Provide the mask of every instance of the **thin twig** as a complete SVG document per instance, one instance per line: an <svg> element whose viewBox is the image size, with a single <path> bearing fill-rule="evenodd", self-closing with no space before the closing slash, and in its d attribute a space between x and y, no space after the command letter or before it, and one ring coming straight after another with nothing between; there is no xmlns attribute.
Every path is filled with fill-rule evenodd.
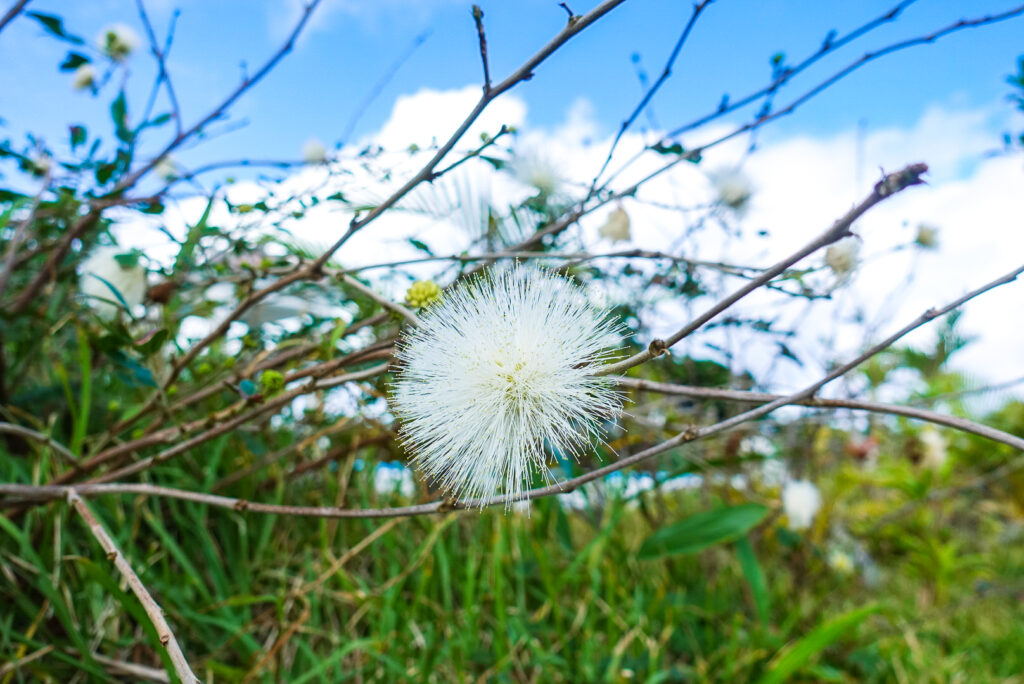
<svg viewBox="0 0 1024 684"><path fill-rule="evenodd" d="M630 115L621 125L614 139L607 155L602 165L592 181L588 195L593 193L600 178L611 162L618 145L623 136L649 104L657 92L671 75L673 67L683 47L699 17L706 7L715 0L703 0L694 4L693 10L676 43L671 52L659 77L645 93Z"/></svg>
<svg viewBox="0 0 1024 684"><path fill-rule="evenodd" d="M826 398L806 398L793 403L798 405L819 408L841 408L902 416L948 427L980 436L1024 451L1024 438L966 419L914 407L852 399ZM695 399L718 400L764 404L781 399L780 395L740 390L700 387L655 382L638 378L614 377L615 381L621 386L655 393L690 397Z"/></svg>
<svg viewBox="0 0 1024 684"><path fill-rule="evenodd" d="M376 293L371 289L349 275L342 274L337 277L341 282L371 299L385 308L396 313L401 316L413 326L419 326L420 322L417 316L411 310Z"/></svg>
<svg viewBox="0 0 1024 684"><path fill-rule="evenodd" d="M4 29L8 23L21 13L30 0L18 0L0 19L0 32Z"/></svg>
<svg viewBox="0 0 1024 684"><path fill-rule="evenodd" d="M139 600L157 633L160 643L165 649L172 662L176 674L183 683L190 684L200 682L191 669L159 605L157 604L107 532L75 489L68 487L65 492L68 501L83 519L92 535L104 550L109 560L113 562L127 582L131 590Z"/></svg>
<svg viewBox="0 0 1024 684"><path fill-rule="evenodd" d="M19 248L27 237L30 227L34 223L43 195L49 188L51 177L51 169L47 169L43 178L41 188L34 198L30 209L25 219L21 220L8 244L0 277L0 298L2 298L7 286L9 279L13 273Z"/></svg>
<svg viewBox="0 0 1024 684"><path fill-rule="evenodd" d="M472 7L472 15L476 26L478 37L480 58L481 58L484 80L483 88L485 93L489 92L491 85L491 81L485 32L483 24L483 18L484 14L480 6L474 4Z"/></svg>
<svg viewBox="0 0 1024 684"><path fill-rule="evenodd" d="M65 446L57 442L47 435L23 426L5 422L0 422L0 433L12 434L44 444L49 447L66 461L70 463L76 463L76 456Z"/></svg>

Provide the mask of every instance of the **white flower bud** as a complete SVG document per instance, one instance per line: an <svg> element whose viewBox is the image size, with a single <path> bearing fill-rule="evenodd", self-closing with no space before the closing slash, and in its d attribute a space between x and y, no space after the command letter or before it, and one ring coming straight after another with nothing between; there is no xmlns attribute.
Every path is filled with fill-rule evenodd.
<svg viewBox="0 0 1024 684"><path fill-rule="evenodd" d="M94 67L90 64L86 63L79 66L74 72L72 78L72 87L76 90L84 90L93 87L95 82L96 74Z"/></svg>
<svg viewBox="0 0 1024 684"><path fill-rule="evenodd" d="M312 138L305 142L302 148L302 156L304 161L310 164L321 164L327 162L327 152L325 147L318 139Z"/></svg>

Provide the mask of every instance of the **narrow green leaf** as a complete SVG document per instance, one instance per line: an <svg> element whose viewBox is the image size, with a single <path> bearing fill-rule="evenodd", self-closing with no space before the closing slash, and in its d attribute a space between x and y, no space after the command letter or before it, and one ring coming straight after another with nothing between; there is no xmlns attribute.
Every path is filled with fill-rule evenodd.
<svg viewBox="0 0 1024 684"><path fill-rule="evenodd" d="M77 36L67 33L63 25L62 19L57 16L40 12L31 11L26 13L26 16L33 18L41 24L47 32L56 37L67 42L78 45L84 44L84 40Z"/></svg>
<svg viewBox="0 0 1024 684"><path fill-rule="evenodd" d="M764 574L760 566L748 537L742 537L735 543L739 564L750 587L756 610L760 621L763 625L767 624L770 610L770 598Z"/></svg>
<svg viewBox="0 0 1024 684"><path fill-rule="evenodd" d="M792 642L781 649L769 664L769 668L759 681L759 684L779 684L787 680L802 667L847 631L861 622L870 615L881 611L881 605L871 604L838 616L821 624L800 640Z"/></svg>
<svg viewBox="0 0 1024 684"><path fill-rule="evenodd" d="M650 559L670 555L695 553L716 544L731 541L745 534L762 520L768 511L767 507L756 504L749 504L731 507L725 507L692 515L673 525L658 530L644 541L638 553L639 559Z"/></svg>
<svg viewBox="0 0 1024 684"><path fill-rule="evenodd" d="M64 61L59 67L61 71L73 71L82 65L90 63L90 59L86 56L78 52L70 51L66 56Z"/></svg>

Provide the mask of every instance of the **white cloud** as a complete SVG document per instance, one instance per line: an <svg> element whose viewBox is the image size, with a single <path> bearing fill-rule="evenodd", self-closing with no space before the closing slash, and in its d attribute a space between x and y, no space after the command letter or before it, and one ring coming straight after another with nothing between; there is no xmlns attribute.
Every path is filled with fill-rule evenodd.
<svg viewBox="0 0 1024 684"><path fill-rule="evenodd" d="M986 155L999 141L1001 107L965 109L929 106L913 126L869 131L859 143L855 130L827 137L804 136L762 141L757 153L745 160L746 142L738 139L708 152L701 166L685 163L650 182L623 204L631 219L632 241L620 246L679 252L689 257L762 265L773 263L817 235L862 198L883 169L892 171L910 162L925 161L931 165L929 185L911 188L873 209L855 225L865 262L849 285L807 311L803 302L772 293L758 293L744 300L739 310L751 316L773 316L798 326L800 335L789 346L821 364L848 358L867 342L887 335L929 307L942 304L1018 265L1024 257L1024 170L1020 159ZM480 97L477 85L451 91L426 90L398 98L388 122L375 134L340 152L342 158L371 143L398 153L414 144L424 149L415 159L398 164L390 182L382 184L356 165L327 189L383 198L431 155L428 145L444 141ZM967 331L982 337L958 358L959 366L978 378L996 381L1024 375L1024 325L1020 325L1024 285L1018 282L969 304L963 322ZM479 208L455 206L446 220L411 211L390 211L347 243L336 258L349 265L388 261L418 255L406 240L413 235L443 252L464 250L472 238L466 227L479 219ZM582 191L604 160L611 138L596 139L599 130L585 101L574 103L563 126L550 130L524 130L520 144L541 148ZM696 206L710 201L714 193L706 173L740 163L754 190L741 239L712 222L702 228L693 224L694 213L667 209L663 205ZM431 201L446 197L445 183L475 183L475 194L500 206L523 193L515 180L480 163L423 190ZM323 203L291 226L298 236L323 246L341 236L352 215L332 203ZM708 341L731 346L749 366L766 372L778 355L775 346L717 332L699 335L683 343L681 352L701 348ZM461 150L477 145L480 132L494 133L504 124L522 127L528 119L523 100L506 96L495 102L463 139ZM657 306L650 324L659 335L672 332L711 303L675 301ZM597 232L614 205L586 217L566 234L599 252L612 248ZM786 361L774 377L776 390L796 387L820 375L820 367L800 370ZM308 168L288 178L278 189L280 194L298 192L324 182L324 168ZM940 228L938 250L892 249L911 242L920 222ZM639 161L615 183L624 188L668 159L653 153ZM640 135L623 136L611 171L643 147ZM875 327L866 340L864 326L845 323L858 312ZM925 344L934 336L932 325L907 339ZM724 124L704 134L711 139L730 129ZM240 184L232 193L253 193L257 187ZM420 276L436 271L435 265L413 270ZM403 279L388 286L397 292L409 282ZM756 237L757 229L767 229L769 237ZM821 264L822 253L807 262Z"/></svg>

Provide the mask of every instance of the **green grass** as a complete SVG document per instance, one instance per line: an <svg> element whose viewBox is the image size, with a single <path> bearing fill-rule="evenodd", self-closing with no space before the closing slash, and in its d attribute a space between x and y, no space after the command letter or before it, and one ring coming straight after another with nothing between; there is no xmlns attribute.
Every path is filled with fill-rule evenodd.
<svg viewBox="0 0 1024 684"><path fill-rule="evenodd" d="M475 681L518 682L834 681L839 682L1020 682L1024 664L1024 538L1007 505L989 501L982 512L967 500L922 509L863 537L882 574L878 585L869 587L862 576L841 576L827 566L827 526L844 519L854 532L870 529L864 475L844 466L826 490L829 506L812 530L800 537L782 530L774 513L745 537L687 555L637 557L644 540L659 528L720 505L742 503L736 492L724 489L646 495L632 502L614 501L586 513L566 513L553 498L535 503L530 516L493 510L394 520L325 520L255 516L185 502L121 496L91 500L91 505L162 607L197 675L209 682ZM82 524L62 503L52 503L1 522L0 660L12 661L50 645L56 648L1 678L0 682L65 681L104 681L104 670L92 653L162 668L156 638L139 605ZM208 485L231 470L220 442L189 461L158 468L153 479ZM264 501L335 503L347 470L343 468L261 494ZM346 494L350 503L376 503L365 471L352 473ZM254 482L242 481L236 493L254 496ZM890 490L875 495L892 506Z"/></svg>

